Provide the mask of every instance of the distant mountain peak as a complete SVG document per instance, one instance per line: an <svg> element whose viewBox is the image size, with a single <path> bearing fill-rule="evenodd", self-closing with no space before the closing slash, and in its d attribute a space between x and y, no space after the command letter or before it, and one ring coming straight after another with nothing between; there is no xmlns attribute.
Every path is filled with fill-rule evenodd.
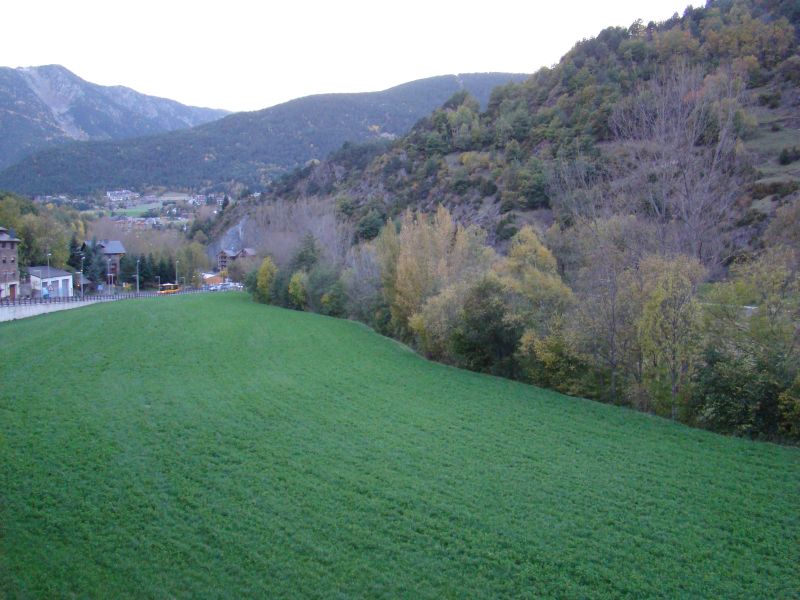
<svg viewBox="0 0 800 600"><path fill-rule="evenodd" d="M256 189L265 187L273 178L316 159L323 159L346 142L388 141L407 133L415 123L460 91L466 90L485 107L494 87L527 78L524 74L492 73L467 73L437 76L405 83L378 92L319 94L296 99L258 111L236 113L219 120L189 129L119 141L92 141L68 145L37 154L3 171L0 183L12 190L27 194L68 193L82 194L99 189L161 185L198 188L235 181ZM124 92L115 96L116 106L123 104Z"/></svg>
<svg viewBox="0 0 800 600"><path fill-rule="evenodd" d="M121 86L102 86L88 82L60 64L13 68L0 67L0 167L8 166L34 152L72 141L121 139L144 135L161 133L202 124L223 117L227 111L185 106L175 101L145 95Z"/></svg>

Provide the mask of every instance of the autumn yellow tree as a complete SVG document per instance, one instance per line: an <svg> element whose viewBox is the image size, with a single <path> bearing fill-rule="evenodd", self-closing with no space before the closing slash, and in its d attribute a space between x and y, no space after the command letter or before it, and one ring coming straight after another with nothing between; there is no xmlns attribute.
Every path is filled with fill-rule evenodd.
<svg viewBox="0 0 800 600"><path fill-rule="evenodd" d="M293 307L299 310L305 310L308 303L308 295L307 291L308 287L308 275L303 271L297 271L291 276L288 286L288 294Z"/></svg>
<svg viewBox="0 0 800 600"><path fill-rule="evenodd" d="M705 270L696 258L684 256L669 258L651 256L644 260L640 268L649 275L653 284L646 299L638 327L642 345L652 380L657 384L662 377L666 377L669 385L670 413L672 419L676 419L680 395L688 382L700 348L701 318L700 306L696 298L697 287L705 275Z"/></svg>
<svg viewBox="0 0 800 600"><path fill-rule="evenodd" d="M278 270L272 259L267 255L263 260L257 272L256 283L256 299L260 302L268 304L272 286L275 280Z"/></svg>
<svg viewBox="0 0 800 600"><path fill-rule="evenodd" d="M448 287L473 278L486 271L495 259L494 252L485 245L485 235L478 227L465 227L456 224L448 210L440 205L434 215L417 214L407 211L401 219L399 232L395 234L391 228L385 229L376 246L382 269L385 295L390 307L394 328L402 338L408 338L412 332L409 319L421 310L426 301Z"/></svg>

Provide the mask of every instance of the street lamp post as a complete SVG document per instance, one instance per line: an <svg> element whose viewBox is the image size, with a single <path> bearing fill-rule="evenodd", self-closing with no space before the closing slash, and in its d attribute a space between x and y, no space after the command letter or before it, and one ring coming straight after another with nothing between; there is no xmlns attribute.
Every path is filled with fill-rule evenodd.
<svg viewBox="0 0 800 600"><path fill-rule="evenodd" d="M180 260L176 259L175 268L175 283L177 284L179 283L178 272L179 261Z"/></svg>
<svg viewBox="0 0 800 600"><path fill-rule="evenodd" d="M106 257L107 263L107 283L110 287L112 285L111 282L110 263L110 258Z"/></svg>
<svg viewBox="0 0 800 600"><path fill-rule="evenodd" d="M156 275L154 276L157 280L157 284L159 291L160 289L160 275Z"/></svg>
<svg viewBox="0 0 800 600"><path fill-rule="evenodd" d="M85 255L81 254L81 258L80 281L80 286L81 298L83 301L84 297L84 281L83 283L84 277L84 256Z"/></svg>
<svg viewBox="0 0 800 600"><path fill-rule="evenodd" d="M140 260L141 259L137 258L136 265L136 293L138 297L139 291L139 268Z"/></svg>
<svg viewBox="0 0 800 600"><path fill-rule="evenodd" d="M47 255L47 270L48 288L48 292L49 290L49 282L51 273L50 270L50 260L51 254L48 250Z"/></svg>

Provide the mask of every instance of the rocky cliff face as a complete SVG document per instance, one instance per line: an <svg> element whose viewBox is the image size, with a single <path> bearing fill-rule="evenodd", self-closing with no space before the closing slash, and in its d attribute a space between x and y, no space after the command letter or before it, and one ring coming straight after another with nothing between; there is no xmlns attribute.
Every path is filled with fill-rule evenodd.
<svg viewBox="0 0 800 600"><path fill-rule="evenodd" d="M0 67L0 168L8 166L37 151L75 140L113 140L160 133L202 124L225 116L226 111L186 106L174 101L145 95L121 86L105 87L85 81L65 68L57 65L13 69Z"/></svg>

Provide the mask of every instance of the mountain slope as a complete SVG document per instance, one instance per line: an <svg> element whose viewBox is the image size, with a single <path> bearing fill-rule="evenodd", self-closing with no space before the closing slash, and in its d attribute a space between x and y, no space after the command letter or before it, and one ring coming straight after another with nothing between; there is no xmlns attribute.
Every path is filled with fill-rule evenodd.
<svg viewBox="0 0 800 600"><path fill-rule="evenodd" d="M790 598L800 585L798 562L800 454L797 449L722 437L629 411L432 363L355 323L259 305L233 293L122 301L0 325L0 336L18 341L0 348L0 436L0 479L3 483L0 596L35 597L148 597L295 597Z"/></svg>
<svg viewBox="0 0 800 600"><path fill-rule="evenodd" d="M311 159L322 159L344 143L390 138L406 133L413 124L460 90L465 89L485 104L493 88L499 85L524 79L524 75L489 73L440 76L408 83L379 92L350 94L328 94L305 97L260 111L234 114L218 121L188 130L124 141L78 143L34 155L0 174L0 187L27 194L59 192L82 193L113 187L140 187L146 185L197 187L235 180L249 186L262 187L275 175L304 164Z"/></svg>
<svg viewBox="0 0 800 600"><path fill-rule="evenodd" d="M375 212L384 219L398 215L407 207L430 212L443 203L461 223L477 223L487 230L490 240L501 245L523 224L535 221L547 227L556 219L569 224L576 209L572 198L583 193L594 198L632 197L649 192L650 175L636 171L625 136L613 121L632 101L644 102L664 74L680 72L696 79L692 97L712 88L715 80L730 73L740 93L726 100L737 105L731 135L744 151L736 155L751 168L727 172L724 178L741 196L724 224L732 229L737 218L762 223L800 187L800 161L779 165L781 152L800 145L796 112L800 101L800 65L796 32L800 17L778 2L746 2L736 6L715 2L660 23L606 28L596 37L579 42L554 67L541 70L522 83L497 88L484 112L467 98L457 98L419 122L410 133L366 162L351 160L353 153L341 152L274 185L269 199L320 196L333 203L345 197L354 222ZM238 224L250 207L245 203L230 215L228 224ZM248 247L257 244L260 232L251 230L252 237L239 241ZM755 215L747 215L752 203L768 198ZM758 229L730 242L741 245ZM781 187L766 176L780 176ZM662 161L668 166L676 157L670 156ZM565 169L573 180L563 182Z"/></svg>
<svg viewBox="0 0 800 600"><path fill-rule="evenodd" d="M226 111L186 106L171 100L144 95L123 86L101 86L85 81L58 64L38 67L12 69L4 67L0 68L0 168L13 164L36 151L76 140L96 140L119 139L158 133L190 127L215 120L225 115Z"/></svg>

